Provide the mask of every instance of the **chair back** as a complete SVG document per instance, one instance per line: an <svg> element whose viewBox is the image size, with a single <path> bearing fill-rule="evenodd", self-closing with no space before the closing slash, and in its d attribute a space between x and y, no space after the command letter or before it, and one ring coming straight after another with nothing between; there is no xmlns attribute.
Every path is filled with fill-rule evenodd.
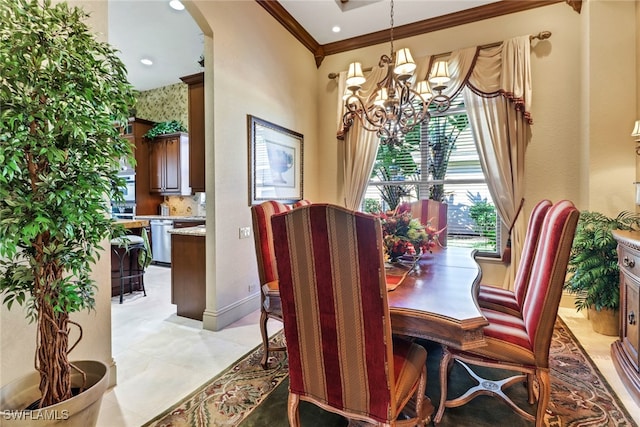
<svg viewBox="0 0 640 427"><path fill-rule="evenodd" d="M292 208L297 208L299 207L311 205L313 203L310 201L305 199L301 199L301 200L295 202L292 206Z"/></svg>
<svg viewBox="0 0 640 427"><path fill-rule="evenodd" d="M287 344L291 392L339 410L355 413L384 422L389 419L391 408L395 407L394 394L393 349L385 279L380 220L373 216L326 204L314 204L272 217L274 234L282 237L275 242L285 334Z"/></svg>
<svg viewBox="0 0 640 427"><path fill-rule="evenodd" d="M260 204L251 206L254 241L260 281L261 286L266 283L274 281L278 279L275 255L273 244L273 234L271 224L271 217L276 214L290 210L288 206L275 201L267 201Z"/></svg>
<svg viewBox="0 0 640 427"><path fill-rule="evenodd" d="M522 307L525 294L529 283L529 279L544 219L549 209L552 205L551 201L544 199L537 203L533 209L529 219L521 256L514 281L514 293L518 306Z"/></svg>
<svg viewBox="0 0 640 427"><path fill-rule="evenodd" d="M407 202L401 204L398 208L399 212L410 211L413 218L419 219L420 223L424 225L428 223L437 231L444 229L440 234L438 238L438 242L443 247L447 245L447 217L448 207L446 203L439 202L435 200L428 199L426 200L419 200L411 203Z"/></svg>
<svg viewBox="0 0 640 427"><path fill-rule="evenodd" d="M548 211L543 223L538 245L531 272L528 286L522 309L523 321L534 352L537 366L542 367L548 367L549 350L555 322L565 279L568 261L578 219L579 213L571 201L563 200L552 206Z"/></svg>

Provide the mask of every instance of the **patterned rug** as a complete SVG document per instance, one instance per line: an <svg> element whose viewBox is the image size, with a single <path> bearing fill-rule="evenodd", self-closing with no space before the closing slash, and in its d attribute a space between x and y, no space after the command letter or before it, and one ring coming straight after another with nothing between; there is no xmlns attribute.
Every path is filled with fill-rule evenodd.
<svg viewBox="0 0 640 427"><path fill-rule="evenodd" d="M270 369L264 371L259 364L263 350L258 347L177 404L144 425L144 427L162 427L267 426L271 427L288 426L286 411L287 389L288 385L287 362L284 352L275 352L269 361ZM545 418L545 425L549 427L623 426L638 427L588 356L563 322L557 319L550 355L552 391L549 413ZM501 400L487 396L480 396L461 408L447 408L439 427L524 426L533 425L515 414ZM302 426L346 426L347 422L341 418L323 411L303 401L300 408ZM428 349L428 385L427 392L436 406L439 398L438 363L441 352L440 346L431 342L421 342ZM473 382L457 363L452 370L450 383L462 390ZM527 410L525 388L517 385L509 389L509 396ZM271 338L279 344L283 341L282 332ZM450 397L458 392L452 387Z"/></svg>

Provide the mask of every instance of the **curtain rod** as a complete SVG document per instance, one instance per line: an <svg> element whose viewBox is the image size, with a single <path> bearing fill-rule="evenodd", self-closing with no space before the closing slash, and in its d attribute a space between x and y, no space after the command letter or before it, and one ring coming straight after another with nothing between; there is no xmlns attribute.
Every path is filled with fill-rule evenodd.
<svg viewBox="0 0 640 427"><path fill-rule="evenodd" d="M550 31L542 31L536 35L530 35L529 38L532 42L534 39L545 40L550 38L552 34ZM496 42L479 46L478 49L486 49L495 47L500 45L504 42L500 41L501 42ZM442 57L448 56L453 52L446 52L438 54L431 56L435 59ZM333 72L328 74L328 78L332 80L338 77L338 73ZM374 67L368 67L363 69L363 72L367 72L371 71Z"/></svg>

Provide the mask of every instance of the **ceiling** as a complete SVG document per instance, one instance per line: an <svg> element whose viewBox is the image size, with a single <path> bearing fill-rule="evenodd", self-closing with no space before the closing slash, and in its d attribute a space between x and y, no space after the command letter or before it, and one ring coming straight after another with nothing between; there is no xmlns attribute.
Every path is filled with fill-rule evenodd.
<svg viewBox="0 0 640 427"><path fill-rule="evenodd" d="M129 80L137 90L147 90L180 82L180 77L204 71L198 62L203 52L203 35L199 28L186 10L177 11L169 7L169 0L109 0L109 42L120 51L120 55L127 68ZM315 54L317 66L326 55L388 40L390 25L390 0L255 0L310 50ZM399 38L512 12L558 2L562 0L521 1L472 0L394 0L394 34ZM150 67L140 63L141 57L148 57L155 62ZM332 27L338 25L342 30L338 33L332 32Z"/></svg>

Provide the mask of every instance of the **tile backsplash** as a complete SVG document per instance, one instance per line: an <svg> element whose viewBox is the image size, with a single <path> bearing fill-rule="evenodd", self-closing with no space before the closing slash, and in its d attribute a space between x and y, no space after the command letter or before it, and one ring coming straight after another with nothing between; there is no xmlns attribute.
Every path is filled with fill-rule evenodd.
<svg viewBox="0 0 640 427"><path fill-rule="evenodd" d="M206 207L204 193L197 193L192 196L169 196L165 197L165 201L169 206L170 216L206 216Z"/></svg>

